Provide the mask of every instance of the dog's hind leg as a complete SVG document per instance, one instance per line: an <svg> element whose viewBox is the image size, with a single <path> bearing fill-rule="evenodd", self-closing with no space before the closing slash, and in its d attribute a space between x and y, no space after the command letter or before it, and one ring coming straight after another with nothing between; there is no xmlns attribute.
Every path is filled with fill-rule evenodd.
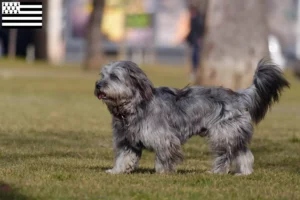
<svg viewBox="0 0 300 200"><path fill-rule="evenodd" d="M141 156L142 152L142 150L132 148L128 146L123 146L123 147L116 150L116 154L115 163L114 167L111 169L105 171L108 173L114 174L125 173L129 173L136 169L138 166L139 160Z"/></svg>
<svg viewBox="0 0 300 200"><path fill-rule="evenodd" d="M252 124L248 121L244 121L244 123L240 126L238 130L239 136L236 140L236 144L238 144L235 149L235 156L234 160L236 164L236 168L235 171L236 175L248 175L252 173L253 171L254 156L253 155L249 148L247 147L250 142L253 133L253 129Z"/></svg>
<svg viewBox="0 0 300 200"><path fill-rule="evenodd" d="M253 155L251 151L247 148L246 150L240 151L239 151L235 160L236 162L236 166L237 168L235 172L237 173L234 175L248 175L252 173L253 171L254 156Z"/></svg>
<svg viewBox="0 0 300 200"><path fill-rule="evenodd" d="M215 156L215 161L214 159L212 170L209 172L213 173L220 174L225 174L229 173L230 166L232 158L232 143L228 137L229 134L225 128L222 129L218 127L219 128L212 129L210 130L209 137L210 148ZM226 132L223 131L225 130Z"/></svg>
<svg viewBox="0 0 300 200"><path fill-rule="evenodd" d="M211 172L213 173L222 174L228 174L231 162L231 157L229 153L228 152L218 153L213 164L213 168Z"/></svg>
<svg viewBox="0 0 300 200"><path fill-rule="evenodd" d="M253 131L253 128L251 122L251 118L248 112L238 112L236 113L232 112L225 114L225 118L213 126L214 128L210 130L209 138L211 145L212 151L217 155L212 172L217 173L228 173L232 161L236 161L236 162L239 167L241 174L248 174L252 172L253 154L246 148L251 139Z"/></svg>

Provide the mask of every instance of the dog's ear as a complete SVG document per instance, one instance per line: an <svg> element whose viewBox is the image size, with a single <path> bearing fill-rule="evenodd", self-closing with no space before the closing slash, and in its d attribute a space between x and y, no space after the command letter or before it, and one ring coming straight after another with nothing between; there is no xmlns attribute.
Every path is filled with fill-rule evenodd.
<svg viewBox="0 0 300 200"><path fill-rule="evenodd" d="M151 83L148 78L138 79L135 78L137 77L133 77L131 78L135 79L135 87L136 85L140 92L140 93L143 98L143 99L148 100L150 100L152 98L153 94L153 87Z"/></svg>
<svg viewBox="0 0 300 200"><path fill-rule="evenodd" d="M145 74L135 63L130 62L126 64L128 64L131 66L127 68L129 73L129 75L132 81L133 86L137 88L139 91L144 100L149 100L152 98L154 89L152 84Z"/></svg>

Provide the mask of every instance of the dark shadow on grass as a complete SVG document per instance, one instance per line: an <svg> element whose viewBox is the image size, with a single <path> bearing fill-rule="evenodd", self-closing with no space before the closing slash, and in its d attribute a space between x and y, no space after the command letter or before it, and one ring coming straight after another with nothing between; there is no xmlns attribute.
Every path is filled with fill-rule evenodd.
<svg viewBox="0 0 300 200"><path fill-rule="evenodd" d="M139 168L137 169L133 172L131 173L136 174L154 174L155 172L155 170L150 168ZM89 167L89 169L94 171L101 172L105 172L107 170L112 168L112 166L108 167L109 166L92 166L94 167Z"/></svg>
<svg viewBox="0 0 300 200"><path fill-rule="evenodd" d="M0 182L0 199L3 200L30 200L33 198L30 198L24 195L19 193L16 188L14 188L7 184L1 181Z"/></svg>
<svg viewBox="0 0 300 200"><path fill-rule="evenodd" d="M192 169L194 170L182 169L178 169L176 173L174 174L198 174L205 173L205 170L198 170ZM156 173L154 168L140 168L136 169L133 173L132 171L132 174L154 174ZM91 167L88 169L99 171L105 172L107 170L112 168L110 167L102 167L98 166L100 167Z"/></svg>
<svg viewBox="0 0 300 200"><path fill-rule="evenodd" d="M205 172L205 170L198 170L194 169L190 170L186 169L178 169L175 174L200 174ZM139 168L132 173L136 174L155 174L155 169L151 168Z"/></svg>
<svg viewBox="0 0 300 200"><path fill-rule="evenodd" d="M155 170L152 168L139 168L137 169L132 173L137 174L155 174Z"/></svg>
<svg viewBox="0 0 300 200"><path fill-rule="evenodd" d="M180 169L176 171L178 172L176 173L183 174L201 174L206 173L207 170L200 170L194 169L190 170L186 169Z"/></svg>

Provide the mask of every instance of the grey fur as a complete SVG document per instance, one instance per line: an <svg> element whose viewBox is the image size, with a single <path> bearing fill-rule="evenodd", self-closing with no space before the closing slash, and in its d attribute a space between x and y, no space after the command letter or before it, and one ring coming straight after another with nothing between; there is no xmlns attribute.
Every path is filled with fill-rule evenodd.
<svg viewBox="0 0 300 200"><path fill-rule="evenodd" d="M261 60L255 73L253 85L247 89L236 91L219 87L206 87L194 86L177 89L166 87L155 88L145 74L134 62L126 61L114 62L104 67L101 73L103 77L97 82L94 93L98 98L103 100L112 115L112 121L115 155L116 155L114 167L106 172L113 173L129 173L136 169L143 149L153 150L156 154L155 169L157 173L164 173L175 172L176 166L183 158L181 147L189 138L196 135L208 138L210 147L215 156L212 173L228 173L232 163L236 163L236 173L242 175L252 174L254 158L248 147L253 133L252 122L256 123L260 122L273 102L278 101L279 95L284 87L289 87L289 83L285 79L277 66L267 60Z"/></svg>

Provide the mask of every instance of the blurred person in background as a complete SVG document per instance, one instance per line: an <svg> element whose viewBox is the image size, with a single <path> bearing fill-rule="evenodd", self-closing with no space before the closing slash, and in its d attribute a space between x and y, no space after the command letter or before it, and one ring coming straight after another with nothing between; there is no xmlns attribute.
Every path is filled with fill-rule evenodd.
<svg viewBox="0 0 300 200"><path fill-rule="evenodd" d="M190 14L190 31L186 38L187 42L191 48L192 52L191 53L191 60L192 66L190 76L190 81L193 82L195 81L196 73L199 66L200 58L200 57L202 46L204 31L204 18L200 13L196 6L190 6L189 10Z"/></svg>

